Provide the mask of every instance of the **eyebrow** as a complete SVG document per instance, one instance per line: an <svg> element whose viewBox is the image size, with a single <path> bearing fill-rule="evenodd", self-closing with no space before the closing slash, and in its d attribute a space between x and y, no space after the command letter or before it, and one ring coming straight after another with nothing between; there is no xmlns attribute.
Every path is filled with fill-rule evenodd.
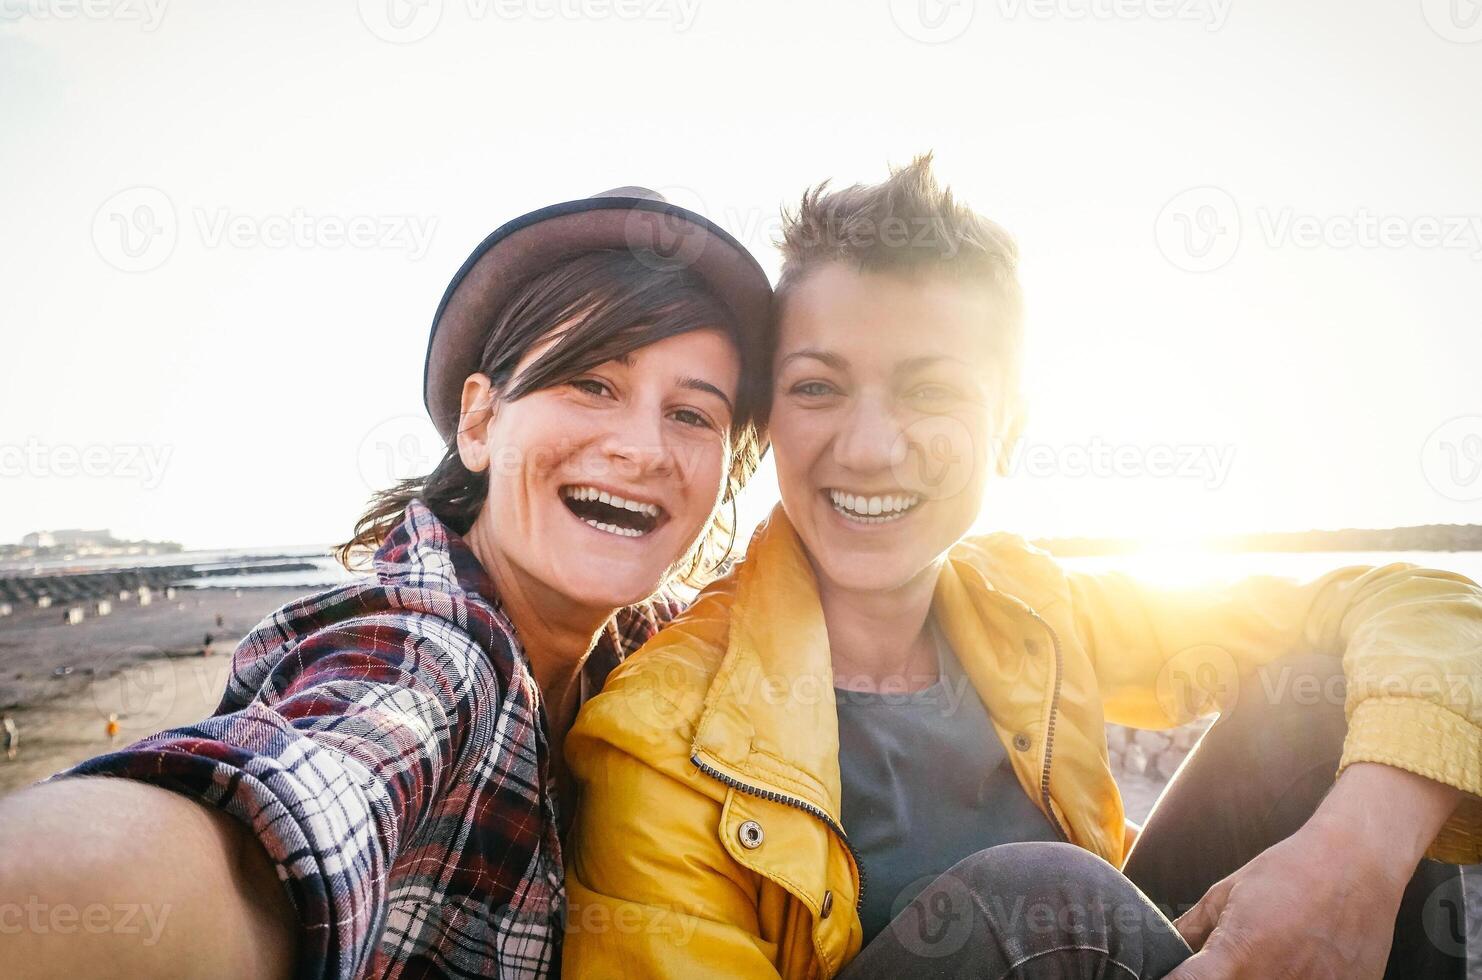
<svg viewBox="0 0 1482 980"><path fill-rule="evenodd" d="M901 363L898 367L898 372L907 373L930 367L940 363L947 362L956 363L971 368L971 364L961 359L947 355L926 355L909 359Z"/></svg>
<svg viewBox="0 0 1482 980"><path fill-rule="evenodd" d="M734 415L734 407L730 398L716 386L704 380L688 376L679 378L680 386L687 389L710 393L723 401L728 411Z"/></svg>
<svg viewBox="0 0 1482 980"><path fill-rule="evenodd" d="M785 356L779 364L779 368L785 366L796 359L809 358L817 360L837 370L845 370L849 367L847 359L833 352L816 348L805 348L792 352Z"/></svg>

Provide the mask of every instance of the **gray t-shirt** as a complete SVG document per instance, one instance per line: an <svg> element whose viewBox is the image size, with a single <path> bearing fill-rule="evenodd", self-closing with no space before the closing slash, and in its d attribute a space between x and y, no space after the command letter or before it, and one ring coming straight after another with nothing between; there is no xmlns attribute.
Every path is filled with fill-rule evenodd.
<svg viewBox="0 0 1482 980"><path fill-rule="evenodd" d="M842 785L842 825L858 855L867 880L861 915L866 944L930 882L963 858L985 848L1008 842L1059 840L1051 824L1022 789L985 708L950 647L939 636L940 679L931 687L911 693L869 693L836 689Z"/></svg>

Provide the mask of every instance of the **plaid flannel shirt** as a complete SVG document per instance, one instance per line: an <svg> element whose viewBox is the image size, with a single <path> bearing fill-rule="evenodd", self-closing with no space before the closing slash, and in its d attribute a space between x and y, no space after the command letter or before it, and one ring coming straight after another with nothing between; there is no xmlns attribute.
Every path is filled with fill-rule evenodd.
<svg viewBox="0 0 1482 980"><path fill-rule="evenodd" d="M275 865L300 920L298 975L308 977L542 977L558 973L565 892L543 708L517 635L501 608L493 583L462 539L415 499L375 555L374 576L304 597L267 616L236 648L228 688L214 716L194 726L166 731L62 774L128 777L180 792L233 815L250 826ZM615 615L589 661L597 680L679 611L679 602L665 597Z"/></svg>

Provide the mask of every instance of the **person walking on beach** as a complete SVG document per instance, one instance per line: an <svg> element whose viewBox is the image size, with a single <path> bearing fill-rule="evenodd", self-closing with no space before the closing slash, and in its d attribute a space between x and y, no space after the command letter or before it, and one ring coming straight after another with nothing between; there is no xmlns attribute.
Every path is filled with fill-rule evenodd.
<svg viewBox="0 0 1482 980"><path fill-rule="evenodd" d="M14 760L18 753L19 735L17 726L12 716L6 712L0 720L0 727L3 727L3 744L7 760Z"/></svg>

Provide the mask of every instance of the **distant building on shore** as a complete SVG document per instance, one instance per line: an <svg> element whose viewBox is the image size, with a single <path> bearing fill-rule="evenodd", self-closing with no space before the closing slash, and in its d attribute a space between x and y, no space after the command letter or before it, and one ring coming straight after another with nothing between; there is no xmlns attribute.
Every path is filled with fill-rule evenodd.
<svg viewBox="0 0 1482 980"><path fill-rule="evenodd" d="M32 532L24 536L20 542L22 547L41 548L63 548L76 550L106 547L122 543L115 540L108 529L93 530L71 529Z"/></svg>
<svg viewBox="0 0 1482 980"><path fill-rule="evenodd" d="M61 529L34 531L23 536L19 544L0 544L0 560L20 560L42 558L114 557L119 556L168 554L180 552L183 548L178 542L141 540L121 540L114 537L108 529Z"/></svg>

